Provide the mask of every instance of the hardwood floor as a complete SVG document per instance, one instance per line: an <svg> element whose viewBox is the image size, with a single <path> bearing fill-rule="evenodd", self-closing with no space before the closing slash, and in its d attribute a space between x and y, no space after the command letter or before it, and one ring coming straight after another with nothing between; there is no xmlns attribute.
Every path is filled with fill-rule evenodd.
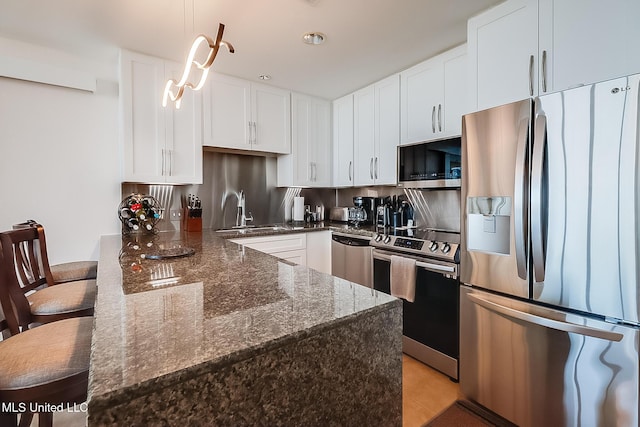
<svg viewBox="0 0 640 427"><path fill-rule="evenodd" d="M445 375L416 360L409 356L403 354L403 427L420 427L442 411L462 396L458 384L452 381Z"/></svg>
<svg viewBox="0 0 640 427"><path fill-rule="evenodd" d="M407 355L403 355L403 427L420 427L458 399L462 397L457 383L452 382L448 377ZM86 425L86 414L80 413L55 413L54 418L54 425L69 427L81 427ZM33 420L32 427L37 426L37 421Z"/></svg>

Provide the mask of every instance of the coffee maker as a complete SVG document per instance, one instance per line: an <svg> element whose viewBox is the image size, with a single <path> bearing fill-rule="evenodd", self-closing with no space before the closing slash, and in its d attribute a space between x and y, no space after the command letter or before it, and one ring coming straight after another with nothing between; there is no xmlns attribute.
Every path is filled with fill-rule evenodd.
<svg viewBox="0 0 640 427"><path fill-rule="evenodd" d="M367 225L374 224L375 217L376 213L375 202L375 198L371 197L355 196L353 199L354 208L350 209L349 216L349 220L358 224L363 224Z"/></svg>

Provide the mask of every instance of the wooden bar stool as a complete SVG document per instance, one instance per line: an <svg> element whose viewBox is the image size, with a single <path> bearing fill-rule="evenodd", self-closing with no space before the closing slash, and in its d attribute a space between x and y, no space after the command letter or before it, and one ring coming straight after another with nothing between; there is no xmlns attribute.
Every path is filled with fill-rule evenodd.
<svg viewBox="0 0 640 427"><path fill-rule="evenodd" d="M52 277L54 283L64 283L72 281L83 280L96 279L98 262L96 261L72 261L65 263L50 265L50 269ZM34 220L27 220L25 222L13 225L13 229L18 229L39 226L38 222ZM44 233L44 227L42 232Z"/></svg>
<svg viewBox="0 0 640 427"><path fill-rule="evenodd" d="M89 316L93 314L96 292L96 280L82 280L58 284L54 284L49 267L43 230L40 225L17 229L0 233L0 243L3 254L3 266L7 288L13 303L18 309L18 323L24 329L28 329L31 323L46 323L72 317ZM28 311L29 317L25 315Z"/></svg>
<svg viewBox="0 0 640 427"><path fill-rule="evenodd" d="M86 401L93 317L81 317L66 319L46 324L30 329L21 329L17 318L28 318L30 314L29 310L22 312L11 300L7 278L6 263L2 262L3 255L0 251L0 305L4 313L5 321L2 326L10 336L0 342L0 426L30 426L34 413L33 409L39 409L61 404L65 407ZM52 426L53 412L39 412L39 426L46 427Z"/></svg>

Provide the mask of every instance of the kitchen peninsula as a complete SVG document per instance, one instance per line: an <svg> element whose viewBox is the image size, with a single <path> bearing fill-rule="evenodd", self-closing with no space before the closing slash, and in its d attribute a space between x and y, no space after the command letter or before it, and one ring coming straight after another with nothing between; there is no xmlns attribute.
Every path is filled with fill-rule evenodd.
<svg viewBox="0 0 640 427"><path fill-rule="evenodd" d="M220 237L212 229L197 233L163 232L155 235L105 236L101 238L97 299L93 334L88 399L88 425L370 425L399 426L402 422L402 301L368 288L240 246ZM181 254L185 247L196 251L191 255L158 259L151 258Z"/></svg>

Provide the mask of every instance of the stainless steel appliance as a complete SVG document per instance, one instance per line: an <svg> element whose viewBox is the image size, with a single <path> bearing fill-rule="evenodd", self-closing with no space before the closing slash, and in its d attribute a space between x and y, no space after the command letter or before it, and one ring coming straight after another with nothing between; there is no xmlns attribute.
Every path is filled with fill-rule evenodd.
<svg viewBox="0 0 640 427"><path fill-rule="evenodd" d="M640 273L639 215L640 206L639 131L638 127L640 74L526 100L463 116L462 167L461 315L460 382L464 395L520 426L639 426L639 383L640 295L638 288Z"/></svg>
<svg viewBox="0 0 640 427"><path fill-rule="evenodd" d="M332 275L372 288L372 249L369 244L371 239L365 236L354 237L353 235L345 234L337 232L332 232L331 252L332 258Z"/></svg>
<svg viewBox="0 0 640 427"><path fill-rule="evenodd" d="M373 224L374 220L376 216L375 199L374 197L355 196L353 199L353 205L356 209L349 212L356 212L356 218L352 218L359 224Z"/></svg>
<svg viewBox="0 0 640 427"><path fill-rule="evenodd" d="M330 220L333 221L344 222L348 222L349 218L349 208L347 207L332 207L330 210Z"/></svg>
<svg viewBox="0 0 640 427"><path fill-rule="evenodd" d="M459 313L458 246L460 237L458 233L442 232L431 230L388 230L386 234L377 234L371 243L373 250L373 288L391 295L391 265L393 255L416 260L415 297L413 302L403 299L403 352L439 370L456 381L458 377L459 331Z"/></svg>
<svg viewBox="0 0 640 427"><path fill-rule="evenodd" d="M398 146L398 187L411 188L458 188L461 184L461 137L456 137L434 141Z"/></svg>

